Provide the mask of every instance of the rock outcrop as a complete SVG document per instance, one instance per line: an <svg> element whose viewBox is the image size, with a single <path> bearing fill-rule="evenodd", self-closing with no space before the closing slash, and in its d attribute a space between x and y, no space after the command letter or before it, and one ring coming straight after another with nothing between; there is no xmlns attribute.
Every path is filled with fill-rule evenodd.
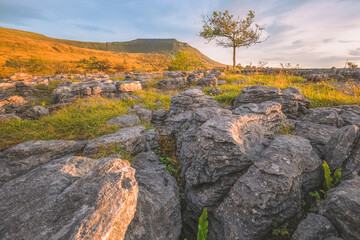
<svg viewBox="0 0 360 240"><path fill-rule="evenodd" d="M251 103L259 103L267 101L273 101L277 102L281 104L283 113L289 118L294 119L299 117L306 113L308 108L310 107L310 102L301 94L301 90L299 88L291 87L281 90L279 88L273 87L253 86L242 88L242 93L237 96L234 103L234 107L236 108L244 104Z"/></svg>
<svg viewBox="0 0 360 240"><path fill-rule="evenodd" d="M139 191L135 215L127 230L125 240L146 240L150 239L167 240L178 240L181 233L182 226L181 221L181 213L179 191L176 180L169 174L165 167L166 166L160 164L157 156L152 152L145 152L138 155L132 165L132 167L136 169L135 177L138 183Z"/></svg>
<svg viewBox="0 0 360 240"><path fill-rule="evenodd" d="M3 185L0 189L0 236L4 239L84 239L123 239L127 228L135 215L138 193L138 185L135 179L135 171L128 162L115 158L108 158L97 160L81 157L72 156L54 160L26 174Z"/></svg>

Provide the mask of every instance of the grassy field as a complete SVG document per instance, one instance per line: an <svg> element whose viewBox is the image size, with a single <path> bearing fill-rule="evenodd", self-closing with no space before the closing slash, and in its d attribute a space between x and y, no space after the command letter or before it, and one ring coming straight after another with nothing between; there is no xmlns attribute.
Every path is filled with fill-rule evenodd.
<svg viewBox="0 0 360 240"><path fill-rule="evenodd" d="M119 128L115 126L109 126L104 123L109 120L117 116L127 114L128 109L137 104L142 103L146 109L155 110L160 108L165 109L169 109L171 96L177 92L175 91L165 93L156 89L158 78L153 81L148 83L146 90L135 92L134 95L140 95L142 99L136 100L122 100L97 97L85 99L79 99L49 116L44 117L38 120L22 120L0 121L0 150L16 144L22 142L33 140L72 139L90 139L117 131ZM360 87L354 85L352 89L345 93L334 87L331 82L309 83L300 77L285 75L254 75L250 76L236 75L227 75L221 78L228 83L219 87L223 90L223 94L213 97L223 105L231 105L243 87L254 85L272 86L282 88L293 86L300 88L305 96L311 101L312 107L323 107L348 104L355 104L360 105ZM56 82L51 82L48 92L56 87ZM242 84L234 84L234 82L244 78ZM154 103L160 100L163 104L159 106ZM205 89L206 92L210 89Z"/></svg>
<svg viewBox="0 0 360 240"><path fill-rule="evenodd" d="M311 101L312 107L327 107L339 105L355 104L360 106L360 86L352 84L348 84L352 86L346 93L337 88L332 83L335 81L312 83L306 82L306 80L301 77L283 74L273 75L254 74L250 76L236 75L227 75L219 79L226 80L227 84L219 86L223 92L223 94L214 97L216 100L225 105L232 105L236 96L240 93L242 88L247 86L258 85L277 87L281 88L281 89L289 87L297 87L301 89L305 97ZM240 80L244 80L239 84L233 84L234 82Z"/></svg>
<svg viewBox="0 0 360 240"><path fill-rule="evenodd" d="M161 54L170 55L178 51L186 50L191 51L198 56L205 65L210 68L215 67L222 67L225 66L212 60L202 54L196 49L184 43L181 43L175 40L168 40L161 42L155 40L150 43L144 40L140 40L128 42L129 44L119 42L115 43L99 43L83 42L51 38L35 33L10 29L0 27L0 79L17 72L23 71L28 72L34 75L50 75L62 73L75 73L90 72L79 67L79 62L84 59L95 57L100 61L106 61L110 66L107 72L118 72L144 70L151 70L153 67L150 60L155 56L151 52L157 52ZM139 49L140 51L133 51L133 49ZM5 64L10 61L12 64Z"/></svg>

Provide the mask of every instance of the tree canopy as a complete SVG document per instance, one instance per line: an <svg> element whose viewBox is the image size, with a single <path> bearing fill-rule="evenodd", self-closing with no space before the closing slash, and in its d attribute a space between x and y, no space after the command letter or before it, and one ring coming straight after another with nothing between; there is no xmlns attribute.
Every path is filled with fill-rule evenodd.
<svg viewBox="0 0 360 240"><path fill-rule="evenodd" d="M240 17L235 17L232 15L230 15L228 10L223 12L219 11L220 12L214 11L210 17L203 15L203 28L201 32L200 31L200 36L209 41L216 39L216 44L223 47L228 48L233 48L233 64L234 70L236 65L236 49L240 47L246 46L247 47L253 44L260 43L266 40L260 40L260 38L264 29L254 22L255 12L250 10L245 19L241 19Z"/></svg>

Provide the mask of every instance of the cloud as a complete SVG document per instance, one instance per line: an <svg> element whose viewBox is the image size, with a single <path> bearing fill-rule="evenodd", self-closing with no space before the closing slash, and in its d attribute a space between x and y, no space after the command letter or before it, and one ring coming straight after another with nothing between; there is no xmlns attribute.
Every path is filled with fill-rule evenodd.
<svg viewBox="0 0 360 240"><path fill-rule="evenodd" d="M28 4L24 3L19 5L15 2L10 1L0 0L0 22L3 23L13 24L28 25L28 21L31 20L43 20L47 21L49 20L47 16L45 14L43 10L30 4Z"/></svg>
<svg viewBox="0 0 360 240"><path fill-rule="evenodd" d="M74 25L82 29L89 31L101 32L114 33L114 31L104 28L92 25L82 24L76 24Z"/></svg>
<svg viewBox="0 0 360 240"><path fill-rule="evenodd" d="M350 50L349 53L350 55L355 56L360 56L360 48L356 48L358 49Z"/></svg>

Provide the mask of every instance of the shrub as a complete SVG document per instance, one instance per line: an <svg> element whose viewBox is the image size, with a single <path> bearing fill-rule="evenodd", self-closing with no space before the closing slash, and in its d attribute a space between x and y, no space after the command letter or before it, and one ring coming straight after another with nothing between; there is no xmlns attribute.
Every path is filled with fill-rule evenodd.
<svg viewBox="0 0 360 240"><path fill-rule="evenodd" d="M169 68L170 71L191 71L203 68L204 66L202 62L192 53L188 51L181 51L176 54L174 59L171 62Z"/></svg>

